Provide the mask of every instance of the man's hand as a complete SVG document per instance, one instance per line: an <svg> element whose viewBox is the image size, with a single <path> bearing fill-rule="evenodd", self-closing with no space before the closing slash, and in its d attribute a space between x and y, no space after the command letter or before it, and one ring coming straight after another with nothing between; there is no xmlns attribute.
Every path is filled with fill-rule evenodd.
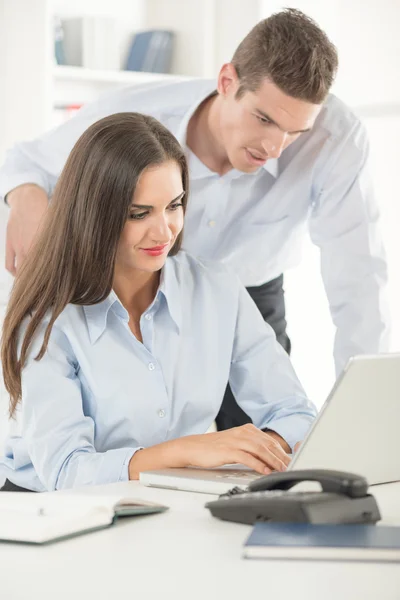
<svg viewBox="0 0 400 600"><path fill-rule="evenodd" d="M36 235L41 222L48 206L48 199L44 190L37 185L29 184L18 186L7 195L7 202L10 207L10 212L7 226L6 237L6 268L13 276L17 273Z"/></svg>
<svg viewBox="0 0 400 600"><path fill-rule="evenodd" d="M289 454L291 453L291 449L289 445L287 443L285 439L276 432L272 430L266 429L262 430L269 435L279 443L282 447L285 452Z"/></svg>
<svg viewBox="0 0 400 600"><path fill-rule="evenodd" d="M273 436L260 430L250 423L245 425L220 432L188 436L160 444L137 452L132 458L129 465L129 479L137 479L140 471L172 467L196 466L206 468L216 467L232 463L241 463L262 474L269 474L272 470L285 471L290 459L279 442L275 440Z"/></svg>
<svg viewBox="0 0 400 600"><path fill-rule="evenodd" d="M270 435L277 441L281 444L282 448L289 454L291 453L291 450L289 446L285 440L278 434L274 431L266 429L262 431L264 431ZM295 454L299 449L302 443L302 441L298 441L294 446L293 450L293 454Z"/></svg>
<svg viewBox="0 0 400 600"><path fill-rule="evenodd" d="M294 453L296 453L299 449L302 443L302 441L298 441L294 446L293 454Z"/></svg>

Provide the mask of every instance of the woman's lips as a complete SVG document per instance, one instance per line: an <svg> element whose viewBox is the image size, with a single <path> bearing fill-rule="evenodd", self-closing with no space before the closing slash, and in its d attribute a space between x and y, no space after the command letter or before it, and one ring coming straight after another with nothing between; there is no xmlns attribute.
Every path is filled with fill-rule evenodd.
<svg viewBox="0 0 400 600"><path fill-rule="evenodd" d="M169 243L166 244L161 246L157 246L149 248L141 248L141 250L150 256L159 256L163 254L167 249L169 247Z"/></svg>

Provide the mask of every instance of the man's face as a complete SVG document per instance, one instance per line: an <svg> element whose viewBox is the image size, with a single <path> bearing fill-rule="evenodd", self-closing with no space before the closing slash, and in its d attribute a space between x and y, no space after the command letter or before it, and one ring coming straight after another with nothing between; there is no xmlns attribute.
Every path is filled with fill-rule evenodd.
<svg viewBox="0 0 400 600"><path fill-rule="evenodd" d="M278 158L284 150L304 132L309 130L313 125L323 105L317 105L288 96L269 80L265 79L256 92L247 91L238 99L234 98L240 84L235 70L230 63L222 67L219 77L218 90L223 100L220 125L221 142L226 152L232 167L238 170L249 173L256 171L270 158Z"/></svg>

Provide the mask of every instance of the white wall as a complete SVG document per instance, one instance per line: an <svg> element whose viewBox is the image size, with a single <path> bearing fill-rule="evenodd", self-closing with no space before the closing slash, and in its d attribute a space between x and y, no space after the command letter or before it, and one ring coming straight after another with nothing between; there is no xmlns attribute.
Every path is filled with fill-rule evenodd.
<svg viewBox="0 0 400 600"><path fill-rule="evenodd" d="M50 14L47 0L42 0L40 7L30 0L18 0L18 11L15 10L15 0L0 0L0 161L2 162L7 148L17 140L30 138L39 134L46 125L46 118L51 106L51 95L46 74L50 63Z"/></svg>
<svg viewBox="0 0 400 600"><path fill-rule="evenodd" d="M392 103L400 103L400 78L398 72L398 60L400 56L400 38L398 34L398 27L400 16L400 4L398 0L338 0L327 2L316 0L290 0L289 6L300 9L317 21L338 48L340 67L333 91L349 104L355 106ZM283 9L287 4L274 0L261 0L261 17L269 16L273 12Z"/></svg>
<svg viewBox="0 0 400 600"><path fill-rule="evenodd" d="M214 72L215 76L222 64L230 61L236 48L240 42L259 20L261 16L260 4L259 0L240 0L234 4L232 0L217 0L215 8L216 34Z"/></svg>

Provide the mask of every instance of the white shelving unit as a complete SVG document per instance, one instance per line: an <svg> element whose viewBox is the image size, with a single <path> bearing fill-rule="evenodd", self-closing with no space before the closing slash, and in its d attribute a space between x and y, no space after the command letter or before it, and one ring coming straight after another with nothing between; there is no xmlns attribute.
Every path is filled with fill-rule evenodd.
<svg viewBox="0 0 400 600"><path fill-rule="evenodd" d="M229 60L237 43L258 20L261 13L260 0L161 0L115 0L111 3L107 0L71 0L0 0L0 163L6 149L18 141L35 137L54 124L53 107L69 104L80 104L91 101L102 93L118 86L139 84L150 81L192 77L216 77L220 65ZM170 28L176 35L171 75L122 71L91 70L78 67L55 66L53 54L53 18L56 14L62 18L83 16L88 14L113 16L118 23L120 34L120 53L122 66L134 30L157 28ZM226 27L219 29L218 23L226 21Z"/></svg>
<svg viewBox="0 0 400 600"><path fill-rule="evenodd" d="M262 6L260 0L145 0L144 22L146 27L159 28L170 28L176 32L176 41L172 64L172 71L179 74L203 77L212 77L216 76L221 65L231 59L233 52L240 41L261 18Z"/></svg>
<svg viewBox="0 0 400 600"><path fill-rule="evenodd" d="M6 149L17 140L33 137L45 128L52 109L52 97L51 58L52 54L51 15L47 0L0 0L0 162Z"/></svg>
<svg viewBox="0 0 400 600"><path fill-rule="evenodd" d="M96 84L125 85L132 85L155 81L175 79L186 79L190 77L176 75L152 73L138 72L119 70L121 71L87 69L87 68L72 66L65 66L55 65L53 68L53 78L56 83L63 82L67 82L71 84L77 82L84 82Z"/></svg>
<svg viewBox="0 0 400 600"><path fill-rule="evenodd" d="M80 105L92 101L102 93L115 88L134 85L138 85L150 82L189 79L189 77L176 75L138 72L89 69L81 67L71 66L61 66L57 65L53 67L52 83L53 81L53 108L68 105Z"/></svg>

